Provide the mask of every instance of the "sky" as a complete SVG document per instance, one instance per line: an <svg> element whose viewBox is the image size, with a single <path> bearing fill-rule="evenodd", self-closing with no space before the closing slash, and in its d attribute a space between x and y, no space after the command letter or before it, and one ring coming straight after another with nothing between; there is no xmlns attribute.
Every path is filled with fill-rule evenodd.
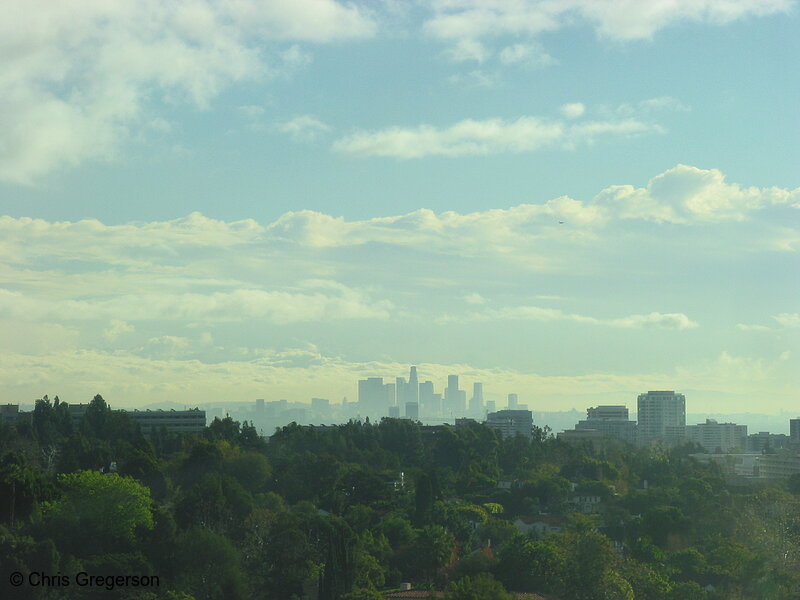
<svg viewBox="0 0 800 600"><path fill-rule="evenodd" d="M534 410L564 410L613 403L635 407L637 393L670 388L686 394L688 412L800 412L800 74L800 3L794 0L400 0L340 1L85 0L79 3L10 0L0 4L0 402L27 403L45 394L78 403L100 393L116 408L168 401L192 405L206 402L355 397L358 378L405 376L412 363L441 390L449 373L461 374L462 389L482 380L489 400L514 392Z"/></svg>

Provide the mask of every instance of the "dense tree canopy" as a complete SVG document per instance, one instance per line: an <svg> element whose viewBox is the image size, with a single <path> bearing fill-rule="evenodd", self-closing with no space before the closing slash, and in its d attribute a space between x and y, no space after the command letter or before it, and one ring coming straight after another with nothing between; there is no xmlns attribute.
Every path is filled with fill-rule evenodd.
<svg viewBox="0 0 800 600"><path fill-rule="evenodd" d="M150 574L161 578L159 589L103 591L102 598L134 600L376 600L402 582L443 592L449 600L505 599L512 592L536 592L561 600L791 600L800 586L800 486L797 477L765 487L731 486L715 466L693 461L690 448L665 449L609 444L601 451L566 445L539 429L533 437L500 438L493 430L476 423L428 428L407 420L385 419L378 423L352 422L327 429L290 425L263 440L250 424L216 418L201 435L178 435L156 430L147 439L124 413L111 410L99 394L90 401L83 420L74 420L61 400L38 399L32 414L14 427L0 426L0 566L22 573ZM89 598L75 586L57 591L25 586L2 598Z"/></svg>

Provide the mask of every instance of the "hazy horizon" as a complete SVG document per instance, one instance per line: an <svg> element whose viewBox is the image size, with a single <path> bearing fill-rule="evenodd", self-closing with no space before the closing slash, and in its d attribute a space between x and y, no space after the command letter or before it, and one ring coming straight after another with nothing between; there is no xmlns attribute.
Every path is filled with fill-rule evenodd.
<svg viewBox="0 0 800 600"><path fill-rule="evenodd" d="M380 2L217 3L46 3L19 20L17 2L0 6L0 107L0 402L29 403L45 394L84 403L98 392L118 408L169 401L190 405L261 398L355 400L358 378L407 376L412 364L441 391L449 374L460 374L463 390L483 381L489 400L515 392L534 411L556 411L605 404L635 405L637 394L660 388L683 392L689 413L778 414L800 407L800 228L800 122L797 118L798 2L790 1L608 3Z"/></svg>

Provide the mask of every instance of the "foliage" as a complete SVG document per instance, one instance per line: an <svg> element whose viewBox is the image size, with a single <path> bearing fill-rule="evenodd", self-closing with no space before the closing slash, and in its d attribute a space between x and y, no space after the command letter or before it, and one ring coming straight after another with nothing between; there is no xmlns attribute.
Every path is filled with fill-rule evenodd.
<svg viewBox="0 0 800 600"><path fill-rule="evenodd" d="M156 574L163 580L159 592L123 593L124 600L288 600L311 597L321 600L377 600L383 591L409 581L417 589L443 590L450 599L507 598L507 590L545 594L564 600L635 600L794 599L800 586L800 477L763 488L730 486L718 467L693 461L691 445L670 450L610 444L600 451L566 445L538 428L534 436L503 439L483 425L425 427L407 420L383 419L380 423L354 422L324 429L292 425L279 429L267 444L248 423L216 418L201 435L179 435L156 430L145 440L137 426L98 395L91 400L83 420L73 422L65 403L42 396L30 416L12 427L0 425L0 564L26 574L34 571L72 573L87 569L109 574L131 571ZM81 590L28 590L18 590L13 598L84 600ZM575 514L574 495L601 498L595 514ZM554 529L520 533L537 520Z"/></svg>
<svg viewBox="0 0 800 600"><path fill-rule="evenodd" d="M109 551L133 546L137 538L137 529L152 529L153 521L149 489L132 479L113 473L104 474L94 471L82 471L77 473L60 475L58 480L63 489L61 498L43 506L45 519L57 539L61 539L65 546L69 547L78 555L85 555L87 549Z"/></svg>

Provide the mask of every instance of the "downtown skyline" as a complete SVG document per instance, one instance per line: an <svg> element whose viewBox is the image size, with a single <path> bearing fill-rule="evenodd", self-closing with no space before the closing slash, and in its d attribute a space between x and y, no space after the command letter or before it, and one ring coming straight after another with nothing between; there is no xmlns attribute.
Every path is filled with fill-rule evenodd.
<svg viewBox="0 0 800 600"><path fill-rule="evenodd" d="M682 390L698 412L778 412L797 408L800 383L800 186L795 159L800 155L798 2L786 0L690 1L641 3L615 2L361 2L153 2L86 2L79 8L46 3L33 15L19 1L2 5L0 60L0 402L27 403L45 393L76 404L98 393L120 408L170 401L188 404L264 399L357 398L356 380L405 373L418 364L420 381L442 382L457 372L467 393L476 380L498 399L512 392L538 411L626 403L644 390Z"/></svg>

